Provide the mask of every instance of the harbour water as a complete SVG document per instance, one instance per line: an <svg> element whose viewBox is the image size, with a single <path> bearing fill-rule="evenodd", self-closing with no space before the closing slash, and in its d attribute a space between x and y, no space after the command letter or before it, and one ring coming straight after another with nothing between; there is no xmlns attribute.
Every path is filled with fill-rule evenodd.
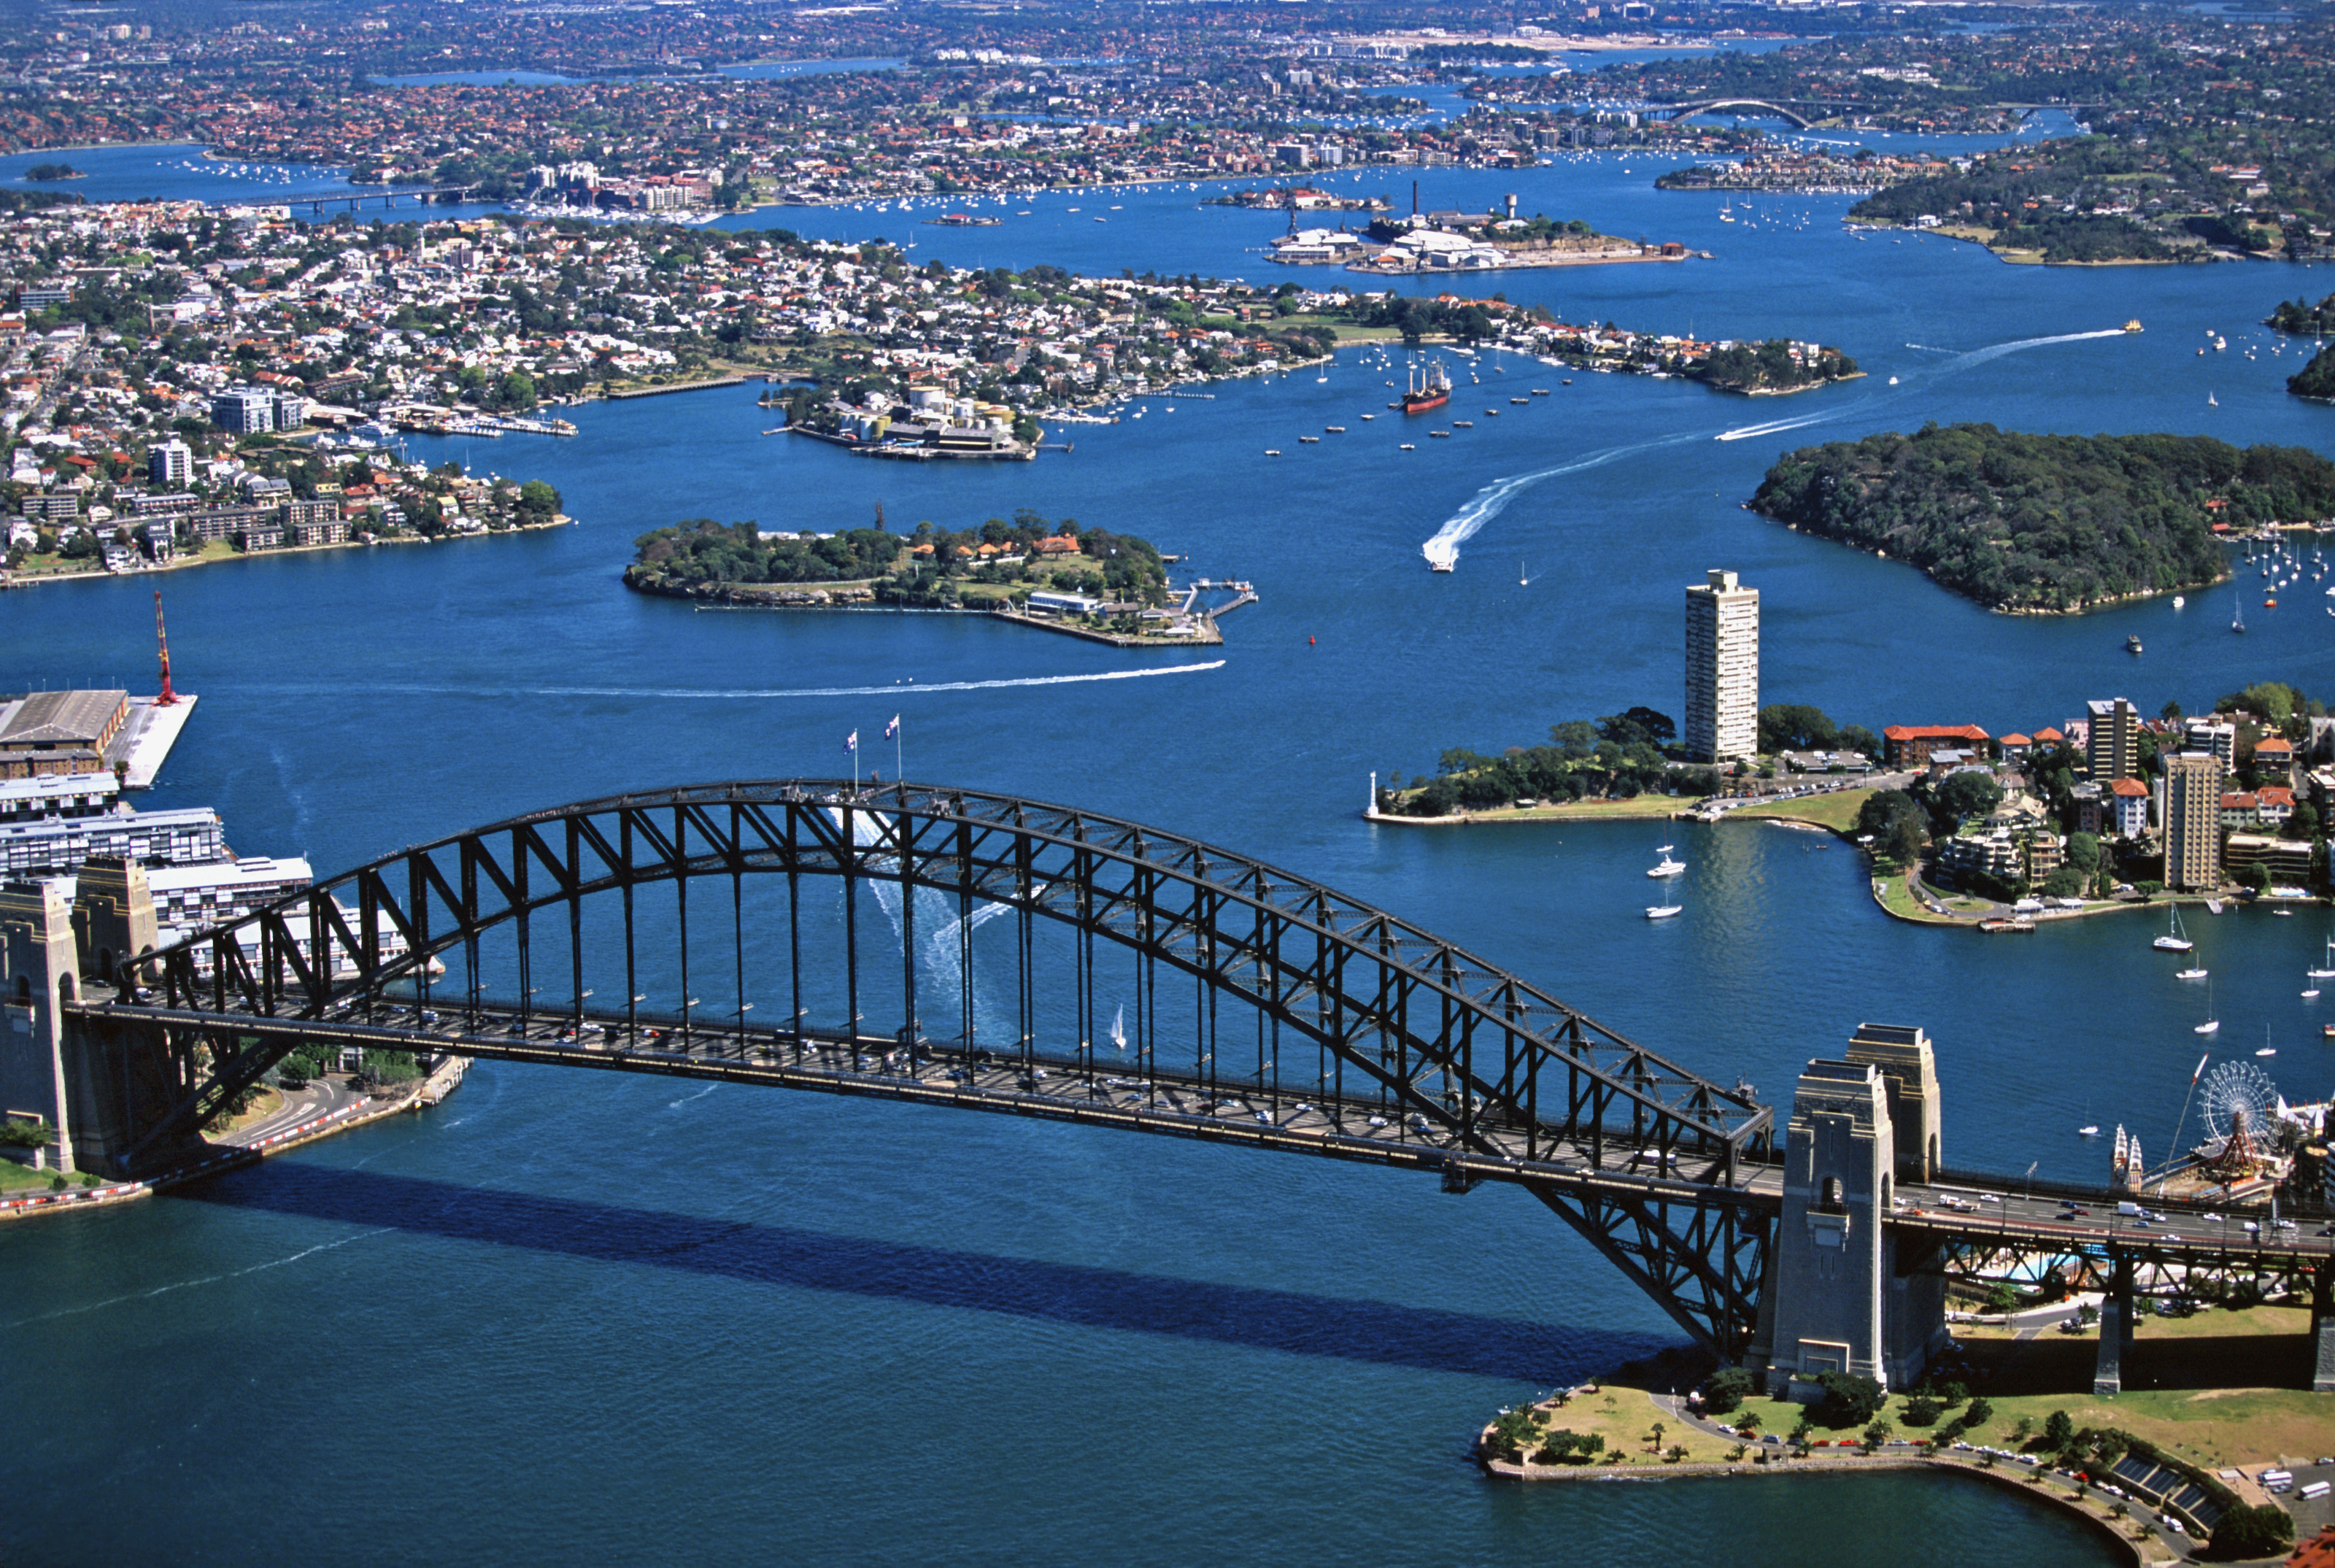
<svg viewBox="0 0 2335 1568"><path fill-rule="evenodd" d="M522 809L664 782L847 772L846 731L891 776L882 724L902 715L908 774L1075 803L1256 853L1457 940L1682 1062L1774 1096L1865 1019L1923 1024L1939 1042L1949 1160L2010 1172L2099 1176L2106 1156L2074 1128L2120 1122L2170 1146L2203 1005L2129 916L1997 941L1893 924L1872 906L1856 857L1825 836L1743 824L1400 829L1359 821L1369 771L1426 771L1444 747L1532 743L1555 721L1679 702L1681 588L1723 565L1763 592L1763 700L1812 702L1842 721L2039 728L2120 693L2149 712L2274 677L2324 695L2335 663L2335 600L2297 595L2231 636L2228 589L2061 621L1991 616L1902 567L1785 531L1739 508L1782 447L1960 418L2035 431L2175 431L2335 449L2328 410L2291 399L2257 321L2278 298L2327 291L2324 268L2016 269L1949 241L1843 234L1840 198L1765 198L1721 227L1717 198L1651 192L1652 162L1611 157L1516 175L1439 174L1438 206L1520 189L1524 204L1718 251L1717 261L1471 277L1462 286L1639 328L1819 338L1855 355L1867 379L1781 401L1446 352L1476 429L1429 443L1384 409L1400 353L1348 350L1334 366L1160 401L1031 465L884 465L772 436L749 387L579 408L575 441L416 440L412 450L557 484L578 527L524 536L239 562L165 578L178 677L204 700L151 804L217 804L243 853L304 853L325 873ZM1493 1407L1681 1337L1592 1251L1520 1195L1017 1121L489 1063L440 1112L343 1137L179 1197L0 1233L0 1361L39 1435L10 1447L0 1550L25 1561L638 1557L1007 1561L1652 1560L1727 1549L1744 1563L2081 1563L2097 1550L2017 1497L1926 1476L1506 1488L1482 1483L1463 1448ZM958 616L702 613L618 586L635 535L693 515L823 529L867 522L880 500L895 528L1037 510L1135 533L1264 594L1205 655L1119 652ZM1136 193L1042 198L1048 226L915 232L922 256L1256 276L1276 218ZM2291 1097L2323 1098L2335 1074L2300 976L2326 937L2320 917L2195 919L2230 1052L2256 1049ZM0 595L7 684L143 683L150 583L121 579ZM1649 928L1642 870L1663 841L1688 861L1681 920ZM823 211L776 220L865 232L902 217ZM1458 564L1430 577L1420 549L1439 534Z"/></svg>

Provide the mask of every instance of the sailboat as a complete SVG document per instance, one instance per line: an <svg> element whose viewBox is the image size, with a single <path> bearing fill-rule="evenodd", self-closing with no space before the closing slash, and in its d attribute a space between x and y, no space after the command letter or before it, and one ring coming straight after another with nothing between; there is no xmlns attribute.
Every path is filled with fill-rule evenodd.
<svg viewBox="0 0 2335 1568"><path fill-rule="evenodd" d="M1110 1038L1115 1049L1122 1053L1126 1050L1128 1042L1124 1026L1124 1003L1118 1007L1110 1031Z"/></svg>
<svg viewBox="0 0 2335 1568"><path fill-rule="evenodd" d="M2321 966L2310 969L2306 972L2307 977L2314 981L2335 978L2335 930L2330 932Z"/></svg>
<svg viewBox="0 0 2335 1568"><path fill-rule="evenodd" d="M1683 913L1683 905L1671 904L1647 906L1644 916L1650 921L1659 921L1676 917Z"/></svg>
<svg viewBox="0 0 2335 1568"><path fill-rule="evenodd" d="M2202 1023L2194 1027L2193 1032L2201 1035L2211 1035L2216 1032L2220 1026L2219 1021L2214 1014L2212 993L2209 986L2209 1011L2207 1020Z"/></svg>
<svg viewBox="0 0 2335 1568"><path fill-rule="evenodd" d="M2233 592L2233 601L2235 605L2235 612L2232 629L2234 634L2243 634L2245 630L2243 615L2243 608L2242 598Z"/></svg>
<svg viewBox="0 0 2335 1568"><path fill-rule="evenodd" d="M1686 867L1684 864L1674 859L1671 855L1674 846L1665 845L1659 847L1658 852L1662 857L1656 866L1646 873L1652 878L1667 878L1682 874Z"/></svg>
<svg viewBox="0 0 2335 1568"><path fill-rule="evenodd" d="M2194 966L2176 973L2175 977L2179 981L2192 982L2208 979L2208 972L2205 968Z"/></svg>
<svg viewBox="0 0 2335 1568"><path fill-rule="evenodd" d="M2174 952L2188 952L2194 948L2194 942L2185 937L2179 921L2177 908L2169 906L2170 924L2168 933L2154 939L2152 945L2157 950Z"/></svg>

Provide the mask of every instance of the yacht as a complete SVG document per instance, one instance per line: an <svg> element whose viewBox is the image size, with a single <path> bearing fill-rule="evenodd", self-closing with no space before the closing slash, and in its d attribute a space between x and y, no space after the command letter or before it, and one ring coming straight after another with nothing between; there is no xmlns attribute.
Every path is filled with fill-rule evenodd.
<svg viewBox="0 0 2335 1568"><path fill-rule="evenodd" d="M2169 933L2155 937L2152 945L2157 950L2172 952L2188 952L2194 948L2194 943L2184 934L2178 917L2177 908L2172 908L2168 911L2170 917Z"/></svg>
<svg viewBox="0 0 2335 1568"><path fill-rule="evenodd" d="M2307 970L2307 977L2315 981L2335 978L2335 932L2331 932L2320 966Z"/></svg>
<svg viewBox="0 0 2335 1568"><path fill-rule="evenodd" d="M1650 921L1659 921L1675 917L1682 914L1682 905L1672 904L1646 907L1645 917Z"/></svg>
<svg viewBox="0 0 2335 1568"><path fill-rule="evenodd" d="M1666 845L1660 847L1658 852L1662 857L1656 866L1646 873L1648 876L1655 878L1666 878L1681 875L1686 868L1684 863L1674 860L1671 852L1675 846Z"/></svg>

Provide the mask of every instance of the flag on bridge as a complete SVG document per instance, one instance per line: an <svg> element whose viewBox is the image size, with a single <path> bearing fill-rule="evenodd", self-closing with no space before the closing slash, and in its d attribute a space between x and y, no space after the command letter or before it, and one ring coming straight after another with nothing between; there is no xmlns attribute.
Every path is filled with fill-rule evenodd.
<svg viewBox="0 0 2335 1568"><path fill-rule="evenodd" d="M901 724L900 715L895 714L886 727L884 733L886 738L896 738L899 732Z"/></svg>
<svg viewBox="0 0 2335 1568"><path fill-rule="evenodd" d="M846 750L856 755L857 741L856 730L848 734L844 743Z"/></svg>

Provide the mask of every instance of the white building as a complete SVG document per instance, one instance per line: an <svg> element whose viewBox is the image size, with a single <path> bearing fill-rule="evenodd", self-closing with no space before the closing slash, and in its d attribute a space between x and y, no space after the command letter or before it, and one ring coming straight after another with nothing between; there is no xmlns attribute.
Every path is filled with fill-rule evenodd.
<svg viewBox="0 0 2335 1568"><path fill-rule="evenodd" d="M1689 757L1698 761L1727 761L1756 755L1758 748L1759 691L1759 591L1739 586L1736 572L1710 570L1706 583L1687 587L1685 710L1682 737Z"/></svg>
<svg viewBox="0 0 2335 1568"><path fill-rule="evenodd" d="M184 485L191 482L193 456L190 450L182 440L171 440L150 447L149 453L150 483L156 485Z"/></svg>

